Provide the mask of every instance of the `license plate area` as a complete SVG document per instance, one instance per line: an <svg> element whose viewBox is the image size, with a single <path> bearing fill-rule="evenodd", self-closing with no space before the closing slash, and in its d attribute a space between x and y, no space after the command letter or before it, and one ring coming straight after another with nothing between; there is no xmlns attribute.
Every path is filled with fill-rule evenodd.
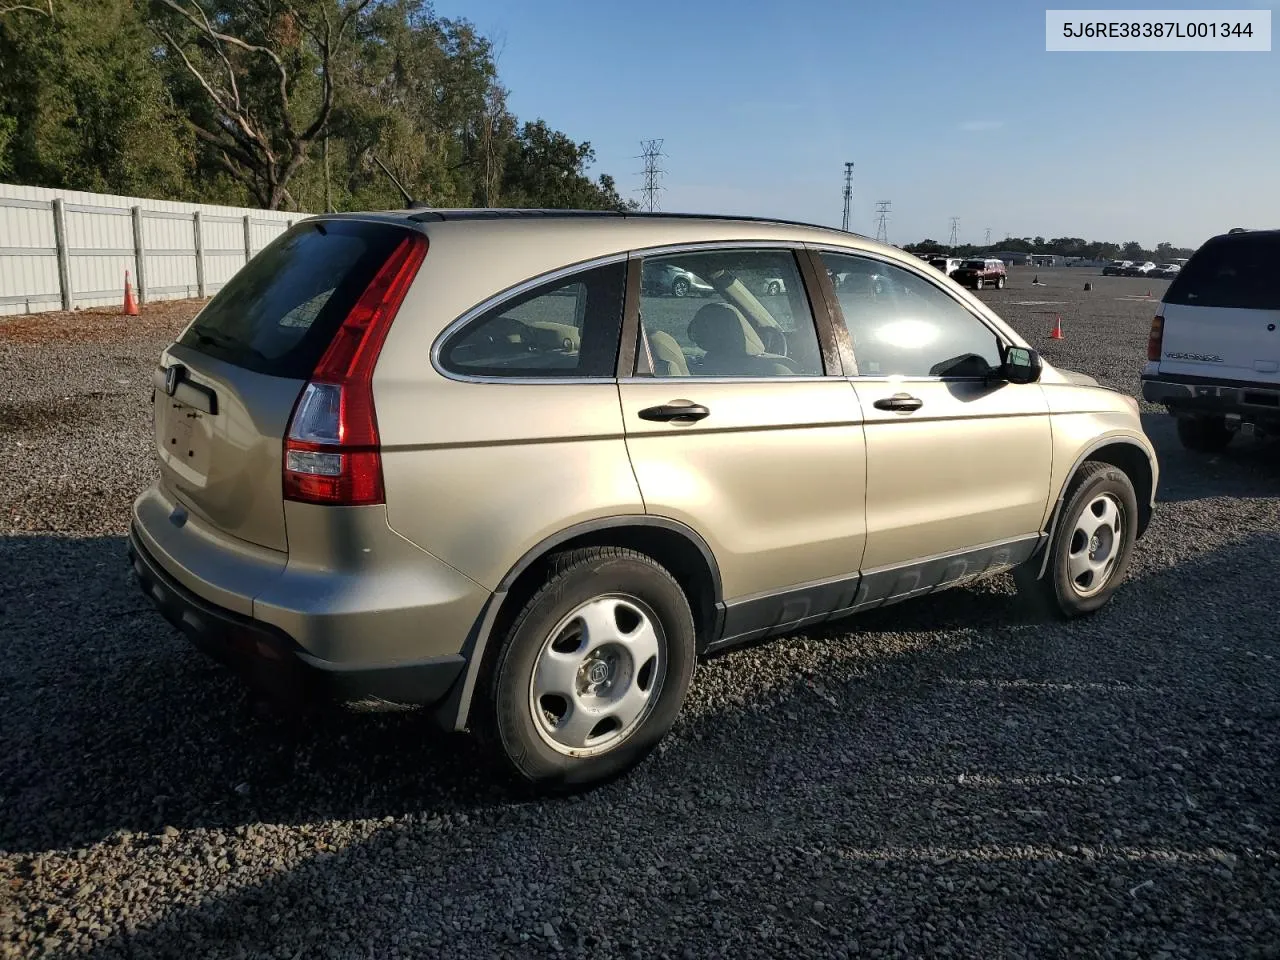
<svg viewBox="0 0 1280 960"><path fill-rule="evenodd" d="M165 457L179 472L189 475L194 474L202 478L207 475L210 442L209 441L208 414L173 399L166 397L167 410L160 438Z"/></svg>

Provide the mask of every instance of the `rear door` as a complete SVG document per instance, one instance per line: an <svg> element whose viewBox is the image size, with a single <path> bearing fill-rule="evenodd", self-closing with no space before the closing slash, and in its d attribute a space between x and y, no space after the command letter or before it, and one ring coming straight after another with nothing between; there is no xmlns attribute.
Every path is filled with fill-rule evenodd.
<svg viewBox="0 0 1280 960"><path fill-rule="evenodd" d="M389 223L312 219L296 225L267 246L227 282L163 356L155 375L154 430L162 483L189 510L226 535L275 550L287 550L282 484L282 442L296 399L340 324L408 228Z"/></svg>
<svg viewBox="0 0 1280 960"><path fill-rule="evenodd" d="M1280 231L1228 235L1208 241L1173 280L1163 300L1164 329L1160 373L1252 382L1280 384Z"/></svg>
<svg viewBox="0 0 1280 960"><path fill-rule="evenodd" d="M619 385L627 446L647 512L688 524L708 542L717 559L727 602L725 637L752 636L851 605L864 544L865 457L861 413L846 381L825 373L823 341L832 346L829 330L819 334L795 249L721 248L644 255L645 263L671 263L707 279L716 290L700 298L682 298L645 293L639 297L640 340L636 376L622 378ZM752 295L765 278L783 280L777 295Z"/></svg>

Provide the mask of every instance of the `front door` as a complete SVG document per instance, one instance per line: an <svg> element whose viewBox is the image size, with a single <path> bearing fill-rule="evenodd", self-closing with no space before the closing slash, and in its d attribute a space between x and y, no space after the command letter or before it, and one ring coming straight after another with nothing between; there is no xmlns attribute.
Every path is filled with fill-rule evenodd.
<svg viewBox="0 0 1280 960"><path fill-rule="evenodd" d="M658 287L645 288L639 297L640 345L636 377L621 379L620 390L627 445L647 512L685 523L705 538L718 560L726 609L724 638L757 636L816 619L852 604L864 545L865 459L861 416L856 398L842 377L826 375L819 335L793 249L718 248L644 257L650 275L663 275L668 267L694 279L683 297Z"/></svg>
<svg viewBox="0 0 1280 960"><path fill-rule="evenodd" d="M842 279L835 292L854 350L858 374L850 379L864 415L868 466L866 510L867 533L861 606L933 589L1023 559L1037 544L1048 502L1051 465L1051 431L1047 401L1039 384L1019 385L990 381L984 376L1001 364L1001 343L994 329L933 279L900 266L865 257L824 252L826 269Z"/></svg>

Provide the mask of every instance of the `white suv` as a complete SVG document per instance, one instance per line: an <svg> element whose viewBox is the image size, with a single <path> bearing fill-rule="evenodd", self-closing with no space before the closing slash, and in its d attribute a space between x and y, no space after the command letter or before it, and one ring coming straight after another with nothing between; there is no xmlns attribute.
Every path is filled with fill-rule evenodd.
<svg viewBox="0 0 1280 960"><path fill-rule="evenodd" d="M1200 248L1172 282L1151 325L1147 364L1142 374L1144 399L1163 404L1178 420L1179 439L1191 450L1214 451L1225 447L1237 431L1249 434L1280 434L1280 230L1242 232L1215 237Z"/></svg>

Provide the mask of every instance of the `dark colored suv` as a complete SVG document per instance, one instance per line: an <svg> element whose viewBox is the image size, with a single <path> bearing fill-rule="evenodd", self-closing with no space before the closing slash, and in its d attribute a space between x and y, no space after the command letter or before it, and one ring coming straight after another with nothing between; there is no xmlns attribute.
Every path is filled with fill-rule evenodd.
<svg viewBox="0 0 1280 960"><path fill-rule="evenodd" d="M980 290L987 286L992 286L1003 290L1007 281L1007 274L1003 261L994 258L965 260L952 275L952 279L964 286Z"/></svg>

